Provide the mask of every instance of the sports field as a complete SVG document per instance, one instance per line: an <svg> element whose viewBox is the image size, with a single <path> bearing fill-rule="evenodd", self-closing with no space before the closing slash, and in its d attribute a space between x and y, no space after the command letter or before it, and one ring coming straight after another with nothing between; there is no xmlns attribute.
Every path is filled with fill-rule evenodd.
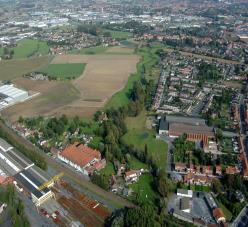
<svg viewBox="0 0 248 227"><path fill-rule="evenodd" d="M40 70L38 71L47 74L51 79L62 80L67 80L74 79L78 77L83 74L84 69L86 64L82 63L73 63L69 64L50 64L46 66Z"/></svg>

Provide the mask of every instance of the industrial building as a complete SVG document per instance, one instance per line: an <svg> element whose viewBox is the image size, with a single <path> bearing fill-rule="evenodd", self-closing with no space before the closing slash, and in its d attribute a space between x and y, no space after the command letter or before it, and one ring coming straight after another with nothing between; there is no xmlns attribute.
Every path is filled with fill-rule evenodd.
<svg viewBox="0 0 248 227"><path fill-rule="evenodd" d="M21 188L31 196L32 200L36 206L40 206L44 202L53 196L52 192L47 186L41 190L40 187L45 183L49 182L50 177L46 173L36 166L31 161L5 141L0 138L0 169L4 172L6 177L13 176L15 184L16 186L18 183L18 188L22 187ZM49 186L52 186L52 182Z"/></svg>
<svg viewBox="0 0 248 227"><path fill-rule="evenodd" d="M19 102L23 101L28 98L28 92L17 88L12 84L7 84L0 86L0 109L1 109L8 106L9 105Z"/></svg>
<svg viewBox="0 0 248 227"><path fill-rule="evenodd" d="M106 165L106 160L101 158L101 153L98 151L79 143L75 143L71 145L70 145L64 149L61 153L58 154L58 158L62 161L68 164L74 168L78 171L86 175L89 175L93 173L93 171L103 169Z"/></svg>

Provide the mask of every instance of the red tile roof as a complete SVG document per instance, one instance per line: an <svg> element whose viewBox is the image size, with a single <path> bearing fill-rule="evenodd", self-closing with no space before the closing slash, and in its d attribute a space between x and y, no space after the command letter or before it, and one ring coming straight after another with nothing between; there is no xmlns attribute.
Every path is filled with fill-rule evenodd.
<svg viewBox="0 0 248 227"><path fill-rule="evenodd" d="M82 144L76 143L72 144L74 145L70 145L62 151L60 155L74 163L81 167L83 167L95 159L101 160L101 153L98 151L88 147Z"/></svg>
<svg viewBox="0 0 248 227"><path fill-rule="evenodd" d="M213 211L213 215L218 221L219 218L223 218L224 217L225 218L223 211L219 208L215 208Z"/></svg>
<svg viewBox="0 0 248 227"><path fill-rule="evenodd" d="M236 174L240 172L238 168L235 166L236 167L228 166L226 169L226 174Z"/></svg>

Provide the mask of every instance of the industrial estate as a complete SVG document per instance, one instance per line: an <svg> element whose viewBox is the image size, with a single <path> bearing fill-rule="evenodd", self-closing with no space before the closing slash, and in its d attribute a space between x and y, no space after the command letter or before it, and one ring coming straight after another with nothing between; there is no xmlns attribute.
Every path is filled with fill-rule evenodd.
<svg viewBox="0 0 248 227"><path fill-rule="evenodd" d="M248 10L248 2L244 0L142 0L136 1L122 0L62 0L58 1L34 0L0 0L0 227L57 226L79 227L83 226L132 227L174 226L179 227L199 226L218 227L248 227Z"/></svg>

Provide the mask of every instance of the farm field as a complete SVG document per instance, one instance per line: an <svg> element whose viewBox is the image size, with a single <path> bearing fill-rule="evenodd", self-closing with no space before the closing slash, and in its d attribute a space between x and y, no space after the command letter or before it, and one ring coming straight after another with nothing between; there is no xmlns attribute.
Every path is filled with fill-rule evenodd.
<svg viewBox="0 0 248 227"><path fill-rule="evenodd" d="M104 29L103 32L110 32L112 38L117 39L126 39L132 37L132 33L123 31L118 31L106 29Z"/></svg>
<svg viewBox="0 0 248 227"><path fill-rule="evenodd" d="M129 48L124 46L119 46L107 47L101 46L98 46L94 47L84 48L80 50L73 50L68 53L71 54L88 55L95 55L104 54L104 55L108 54L112 55L114 54L118 55L133 54L134 50L133 48Z"/></svg>
<svg viewBox="0 0 248 227"><path fill-rule="evenodd" d="M121 46L117 46L109 48L108 48L105 53L112 54L133 54L134 52L135 51L131 48L129 48Z"/></svg>
<svg viewBox="0 0 248 227"><path fill-rule="evenodd" d="M74 63L70 64L50 64L46 66L40 70L38 71L47 74L50 78L58 80L61 80L74 79L82 75L85 68L85 64L83 63Z"/></svg>
<svg viewBox="0 0 248 227"><path fill-rule="evenodd" d="M32 81L22 78L12 81L18 86L24 88L29 91L40 92L41 94L33 99L23 103L20 103L3 111L3 114L8 117L12 121L16 121L20 116L27 117L42 115L57 115L66 114L69 116L76 116L91 117L95 112L97 110L103 107L106 101L116 92L122 89L125 85L130 75L136 71L136 64L139 60L139 56L133 55L59 55L52 60L51 64L60 64L85 63L86 65L85 69L82 75L76 79L72 81Z"/></svg>
<svg viewBox="0 0 248 227"><path fill-rule="evenodd" d="M20 41L19 41L16 47L13 48L14 52L14 54L13 58L24 58L34 56L43 55L47 55L49 51L49 48L46 42L44 42L36 40L28 39L24 39Z"/></svg>
<svg viewBox="0 0 248 227"><path fill-rule="evenodd" d="M45 56L47 57L30 58L26 59L22 59L4 60L0 61L0 76L1 80L10 80L20 77L24 74L34 71L35 71L43 67L49 63L51 61L52 57L51 57Z"/></svg>
<svg viewBox="0 0 248 227"><path fill-rule="evenodd" d="M29 91L29 93L35 93L39 92L41 94L36 97L22 103L17 104L6 109L2 111L3 116L7 117L9 120L14 121L18 120L19 116L28 117L32 117L41 115L45 116L50 115L50 111L54 111L62 106L67 105L71 102L77 99L80 95L79 91L69 82L53 81L34 81L24 78L18 78L12 82L19 87Z"/></svg>

